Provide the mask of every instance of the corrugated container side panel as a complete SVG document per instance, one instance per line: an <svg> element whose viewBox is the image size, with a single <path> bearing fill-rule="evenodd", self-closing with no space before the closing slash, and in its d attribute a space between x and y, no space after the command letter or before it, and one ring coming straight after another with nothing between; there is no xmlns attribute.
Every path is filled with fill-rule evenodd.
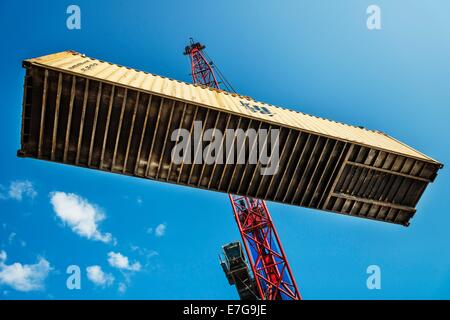
<svg viewBox="0 0 450 320"><path fill-rule="evenodd" d="M394 223L407 225L415 212L415 207L426 187L435 177L440 165L434 162L354 143L331 137L280 125L247 115L248 111L240 116L227 109L215 109L130 87L132 83L159 90L171 80L155 77L153 83L134 70L123 68L108 68L101 71L109 74L106 78L113 78L121 84L87 78L81 75L54 70L28 64L25 78L22 132L22 146L19 155L97 169L194 187L254 197L283 203ZM260 173L263 166L259 163L249 163L247 148L256 148L256 140L247 139L245 149L238 149L235 142L232 151L228 149L225 135L221 140L222 163L172 163L171 152L176 144L171 135L177 129L186 129L192 137L195 130L200 130L203 134L214 127L224 132L228 129L240 129L245 130L278 129L280 133L278 139L280 154L277 174L265 176ZM199 148L190 150L188 156L193 160L202 155L208 142L204 141ZM225 101L231 96L211 91L201 98L212 100L216 96ZM51 64L71 65L75 59L60 61L55 58ZM232 158L236 162L240 155L244 155L245 163L228 164ZM270 149L275 141L269 139L259 144ZM171 94L182 95L182 91L172 90ZM202 121L199 128L195 125L195 121ZM315 124L308 116L308 123Z"/></svg>

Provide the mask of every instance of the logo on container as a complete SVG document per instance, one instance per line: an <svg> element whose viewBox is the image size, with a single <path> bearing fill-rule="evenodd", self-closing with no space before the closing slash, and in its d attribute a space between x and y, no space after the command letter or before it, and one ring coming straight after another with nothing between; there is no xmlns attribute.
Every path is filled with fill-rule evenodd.
<svg viewBox="0 0 450 320"><path fill-rule="evenodd" d="M245 102L241 100L240 102L241 106L254 113L258 113L263 114L270 116L273 116L274 114L268 108L264 106L260 106L256 104L250 104L250 102Z"/></svg>

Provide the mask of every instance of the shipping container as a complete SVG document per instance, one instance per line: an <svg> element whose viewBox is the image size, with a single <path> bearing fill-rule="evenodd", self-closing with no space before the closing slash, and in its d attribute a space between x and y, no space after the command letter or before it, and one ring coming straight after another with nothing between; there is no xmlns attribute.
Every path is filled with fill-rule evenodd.
<svg viewBox="0 0 450 320"><path fill-rule="evenodd" d="M249 97L170 79L88 57L72 50L23 61L26 72L24 86L20 156L34 158L209 190L242 195L288 204L399 224L408 225L416 210L416 206L428 184L434 180L442 164L382 132L345 124L255 101ZM243 148L228 148L225 134L220 143L224 161L193 163L186 161L179 163L172 161L172 151L177 141L172 136L176 129L184 129L192 135L196 127L195 121L200 121L202 134L211 128L226 132L226 128L259 131L278 129L277 139L246 141ZM251 162L248 153L259 143L257 150L265 148L266 152L278 145L279 154L278 169L274 175L262 175L263 161ZM201 155L210 142L205 141L191 149L192 158ZM240 152L247 153L244 163L235 163Z"/></svg>

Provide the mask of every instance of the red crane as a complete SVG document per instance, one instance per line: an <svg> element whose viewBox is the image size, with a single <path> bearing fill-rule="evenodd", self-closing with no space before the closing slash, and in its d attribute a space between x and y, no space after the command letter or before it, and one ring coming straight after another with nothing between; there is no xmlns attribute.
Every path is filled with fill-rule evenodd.
<svg viewBox="0 0 450 320"><path fill-rule="evenodd" d="M282 300L301 300L300 294L276 230L264 200L230 194L229 196L234 214L244 246L246 255L249 262L253 277L249 278L247 265L244 257L239 261L239 257L243 255L239 242L227 244L223 248L228 263L221 262L230 284L236 284L241 299ZM194 42L191 37L189 45L185 47L184 55L189 56L193 83L221 90L215 71L228 91L234 91L228 82L217 67L209 58L204 50L205 46L198 42Z"/></svg>

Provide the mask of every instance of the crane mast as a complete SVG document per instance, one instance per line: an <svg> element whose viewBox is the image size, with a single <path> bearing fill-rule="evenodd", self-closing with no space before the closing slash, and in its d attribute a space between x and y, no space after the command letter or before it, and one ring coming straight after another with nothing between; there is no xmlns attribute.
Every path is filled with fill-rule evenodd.
<svg viewBox="0 0 450 320"><path fill-rule="evenodd" d="M250 276L245 258L239 242L227 244L223 248L226 261L220 261L226 274L230 284L235 284L241 299L282 300L297 300L301 299L295 280L265 202L259 199L229 194L229 198L232 206L233 212L243 243L250 268L253 276ZM204 51L205 46L198 42L194 42L191 37L189 45L185 47L184 54L190 57L192 83L202 85L220 90L220 86L214 71L215 66L212 62L207 60L207 56Z"/></svg>

